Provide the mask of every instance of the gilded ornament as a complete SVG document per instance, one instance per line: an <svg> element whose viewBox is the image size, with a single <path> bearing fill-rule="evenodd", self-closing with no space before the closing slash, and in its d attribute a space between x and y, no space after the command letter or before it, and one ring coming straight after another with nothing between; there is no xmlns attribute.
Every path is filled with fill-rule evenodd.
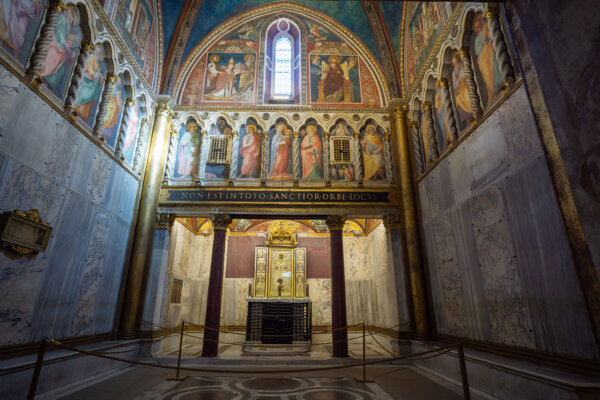
<svg viewBox="0 0 600 400"><path fill-rule="evenodd" d="M399 230L401 229L400 216L397 214L388 214L382 219L383 221L384 226L387 232L394 230Z"/></svg>
<svg viewBox="0 0 600 400"><path fill-rule="evenodd" d="M82 52L85 53L94 51L96 47L92 42L85 40L84 39L81 43L80 47Z"/></svg>
<svg viewBox="0 0 600 400"><path fill-rule="evenodd" d="M326 219L326 223L330 231L334 230L343 231L345 224L347 218L346 215L328 215Z"/></svg>

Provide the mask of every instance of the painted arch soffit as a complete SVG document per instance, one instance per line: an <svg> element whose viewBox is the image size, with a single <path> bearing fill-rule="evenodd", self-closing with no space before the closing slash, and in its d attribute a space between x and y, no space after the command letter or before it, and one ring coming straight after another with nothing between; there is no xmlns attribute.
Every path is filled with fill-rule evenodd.
<svg viewBox="0 0 600 400"><path fill-rule="evenodd" d="M284 12L290 15L314 21L322 26L326 26L329 31L343 41L349 44L349 48L361 58L375 82L379 95L379 101L384 108L390 101L390 93L383 69L371 51L348 29L332 18L318 11L296 3L284 2L279 2L272 4L258 7L229 19L205 36L195 47L179 68L173 92L177 103L181 103L181 99L192 73L209 51L242 26L255 20L265 20ZM259 49L259 56L263 55L263 49Z"/></svg>

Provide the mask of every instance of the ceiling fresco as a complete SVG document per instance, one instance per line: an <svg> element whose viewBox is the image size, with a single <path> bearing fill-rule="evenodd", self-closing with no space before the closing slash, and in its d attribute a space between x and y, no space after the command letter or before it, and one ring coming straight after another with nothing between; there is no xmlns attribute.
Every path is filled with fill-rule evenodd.
<svg viewBox="0 0 600 400"><path fill-rule="evenodd" d="M403 5L404 3L400 1L380 1L378 4L386 27L390 38L393 50L393 54L396 58L399 53L400 47L401 25Z"/></svg>
<svg viewBox="0 0 600 400"><path fill-rule="evenodd" d="M230 225L229 229L229 233L254 235L269 232L269 227L273 225L282 222L288 225L297 233L313 235L328 235L329 233L327 226L324 220L281 220L255 219L234 219ZM353 236L367 236L382 223L380 219L350 219L346 221L343 234ZM212 221L208 218L179 218L176 220L188 229L196 234L203 235L210 235L213 231Z"/></svg>

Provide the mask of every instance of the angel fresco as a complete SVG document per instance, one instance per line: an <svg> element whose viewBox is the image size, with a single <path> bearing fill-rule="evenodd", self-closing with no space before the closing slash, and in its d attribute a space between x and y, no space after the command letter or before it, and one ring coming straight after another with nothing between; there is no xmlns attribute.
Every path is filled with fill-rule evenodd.
<svg viewBox="0 0 600 400"><path fill-rule="evenodd" d="M62 98L71 68L76 58L77 50L82 38L79 26L79 20L77 10L72 6L68 6L59 16L51 41L47 49L47 53L42 65L40 76L51 91L60 99Z"/></svg>

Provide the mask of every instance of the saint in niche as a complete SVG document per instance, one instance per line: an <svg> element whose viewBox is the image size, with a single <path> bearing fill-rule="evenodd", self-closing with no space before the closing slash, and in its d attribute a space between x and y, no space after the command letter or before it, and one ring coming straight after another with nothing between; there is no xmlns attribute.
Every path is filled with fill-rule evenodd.
<svg viewBox="0 0 600 400"><path fill-rule="evenodd" d="M301 143L302 177L302 179L313 180L318 180L323 178L322 169L322 143L320 137L317 133L317 128L313 125L308 125L306 128L306 135Z"/></svg>
<svg viewBox="0 0 600 400"><path fill-rule="evenodd" d="M190 177L195 171L195 167L193 162L196 149L194 137L198 128L197 124L193 121L190 121L180 135L177 156L176 177Z"/></svg>
<svg viewBox="0 0 600 400"><path fill-rule="evenodd" d="M381 135L377 131L375 125L369 123L366 127L364 136L361 142L364 162L365 180L379 180L386 179L385 172L385 167L384 144Z"/></svg>
<svg viewBox="0 0 600 400"><path fill-rule="evenodd" d="M257 129L255 125L249 124L245 129L247 134L243 137L239 152L242 158L242 162L240 171L239 178L254 178L258 177L260 170L261 140L261 136L257 134Z"/></svg>
<svg viewBox="0 0 600 400"><path fill-rule="evenodd" d="M283 123L281 122L276 125L274 134L271 140L270 156L271 162L271 169L269 173L269 178L273 178L279 180L286 180L291 179L291 159L290 155L291 151L291 130Z"/></svg>
<svg viewBox="0 0 600 400"><path fill-rule="evenodd" d="M459 116L459 124L462 130L464 129L472 115L471 102L468 91L468 87L466 82L466 78L463 71L463 63L457 51L452 57L453 70L452 73L452 87L456 106Z"/></svg>
<svg viewBox="0 0 600 400"><path fill-rule="evenodd" d="M335 164L331 163L331 176L333 180L345 180L350 181L354 180L355 176L354 171L354 166L351 164ZM331 130L331 137L352 137L353 133L352 128L349 127L345 121L341 120L336 123L335 128Z"/></svg>
<svg viewBox="0 0 600 400"><path fill-rule="evenodd" d="M499 65L497 61L493 47L493 41L490 35L488 25L482 14L477 14L474 19L473 25L474 37L473 46L476 59L476 66L484 82L485 90L482 97L485 97L484 102L486 108L494 101L501 88L501 75Z"/></svg>
<svg viewBox="0 0 600 400"><path fill-rule="evenodd" d="M105 69L104 62L104 53L101 45L97 45L94 50L89 56L87 60L82 81L81 82L77 98L77 104L74 106L77 112L90 126L95 113L95 105L100 96L102 85L103 87Z"/></svg>

